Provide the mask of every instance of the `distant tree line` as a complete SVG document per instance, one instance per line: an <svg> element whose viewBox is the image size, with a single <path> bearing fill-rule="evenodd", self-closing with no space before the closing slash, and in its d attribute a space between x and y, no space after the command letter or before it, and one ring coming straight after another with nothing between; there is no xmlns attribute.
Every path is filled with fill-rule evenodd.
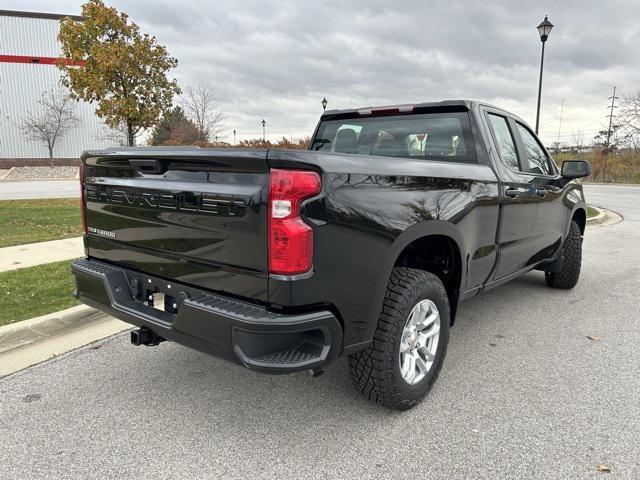
<svg viewBox="0 0 640 480"><path fill-rule="evenodd" d="M595 181L630 183L640 183L640 89L621 98L620 107L610 132L606 129L601 130L592 138L591 142L585 142L582 135L576 134L571 146L565 147L560 150L559 145L555 157L557 162L573 159L582 159L589 160L592 170L592 174L588 180Z"/></svg>
<svg viewBox="0 0 640 480"><path fill-rule="evenodd" d="M277 141L263 140L262 138L244 139L234 143L223 140L216 135L206 135L196 123L187 115L181 106L176 106L164 115L158 124L153 130L149 141L150 145L162 146L193 145L208 148L237 148L260 149L278 148L283 149L308 149L310 137L299 139L288 139L284 137ZM211 116L217 115L217 110L212 110Z"/></svg>

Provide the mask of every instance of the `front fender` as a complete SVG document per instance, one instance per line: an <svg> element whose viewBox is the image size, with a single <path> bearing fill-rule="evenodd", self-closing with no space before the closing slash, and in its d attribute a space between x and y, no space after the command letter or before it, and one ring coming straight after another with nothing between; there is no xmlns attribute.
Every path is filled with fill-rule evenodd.
<svg viewBox="0 0 640 480"><path fill-rule="evenodd" d="M576 213L581 210L584 215L585 223L586 225L586 216L587 208L586 201L583 190L582 184L577 181L572 181L565 186L567 190L564 196L563 201L567 209L568 214L566 224L566 226L563 238L563 246L568 235L572 219L575 217Z"/></svg>

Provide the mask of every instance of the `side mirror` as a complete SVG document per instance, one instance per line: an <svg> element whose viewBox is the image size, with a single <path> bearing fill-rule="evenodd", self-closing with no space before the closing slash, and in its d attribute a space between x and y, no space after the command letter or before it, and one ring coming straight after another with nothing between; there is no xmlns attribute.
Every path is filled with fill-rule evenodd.
<svg viewBox="0 0 640 480"><path fill-rule="evenodd" d="M566 179L570 179L583 178L589 176L591 172L590 165L588 161L576 160L569 160L563 162L561 170L562 177Z"/></svg>

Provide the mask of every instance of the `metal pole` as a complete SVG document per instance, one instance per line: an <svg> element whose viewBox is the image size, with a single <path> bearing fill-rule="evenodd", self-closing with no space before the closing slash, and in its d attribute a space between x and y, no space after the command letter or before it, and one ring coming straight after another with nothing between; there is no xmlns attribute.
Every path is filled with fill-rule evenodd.
<svg viewBox="0 0 640 480"><path fill-rule="evenodd" d="M540 109L541 103L541 91L542 87L543 69L544 57L545 45L546 41L542 41L542 48L540 70L538 96L537 106L536 121L535 132L538 136L539 126Z"/></svg>
<svg viewBox="0 0 640 480"><path fill-rule="evenodd" d="M265 128L265 124L263 122L263 142L267 141L266 140Z"/></svg>
<svg viewBox="0 0 640 480"><path fill-rule="evenodd" d="M613 93L612 97L610 97L612 101L611 103L609 119L609 125L607 133L603 163L602 181L606 183L606 176L607 162L608 156L610 149L610 141L612 133L612 127L613 111L615 107L616 94L616 86L614 86Z"/></svg>
<svg viewBox="0 0 640 480"><path fill-rule="evenodd" d="M564 101L564 97L562 100L560 116L558 132L558 135L556 145L556 155L558 155L560 151L560 141L561 129L563 113Z"/></svg>

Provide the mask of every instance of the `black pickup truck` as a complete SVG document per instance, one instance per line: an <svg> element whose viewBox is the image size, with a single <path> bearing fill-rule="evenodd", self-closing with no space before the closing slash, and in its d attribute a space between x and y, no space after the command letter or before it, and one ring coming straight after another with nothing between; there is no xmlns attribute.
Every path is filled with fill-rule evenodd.
<svg viewBox="0 0 640 480"><path fill-rule="evenodd" d="M560 172L544 147L523 120L499 108L472 101L441 102L332 111L323 114L307 151L176 148L121 148L83 153L81 177L86 258L73 262L77 299L140 328L130 334L134 345L155 345L167 339L263 372L280 373L308 370L316 374L339 356L347 356L355 385L370 399L396 409L409 409L424 397L436 378L444 360L450 329L461 301L536 269L543 272L547 286L572 289L579 279L586 208L581 184L575 179L589 175L589 164L581 161L564 162Z"/></svg>

